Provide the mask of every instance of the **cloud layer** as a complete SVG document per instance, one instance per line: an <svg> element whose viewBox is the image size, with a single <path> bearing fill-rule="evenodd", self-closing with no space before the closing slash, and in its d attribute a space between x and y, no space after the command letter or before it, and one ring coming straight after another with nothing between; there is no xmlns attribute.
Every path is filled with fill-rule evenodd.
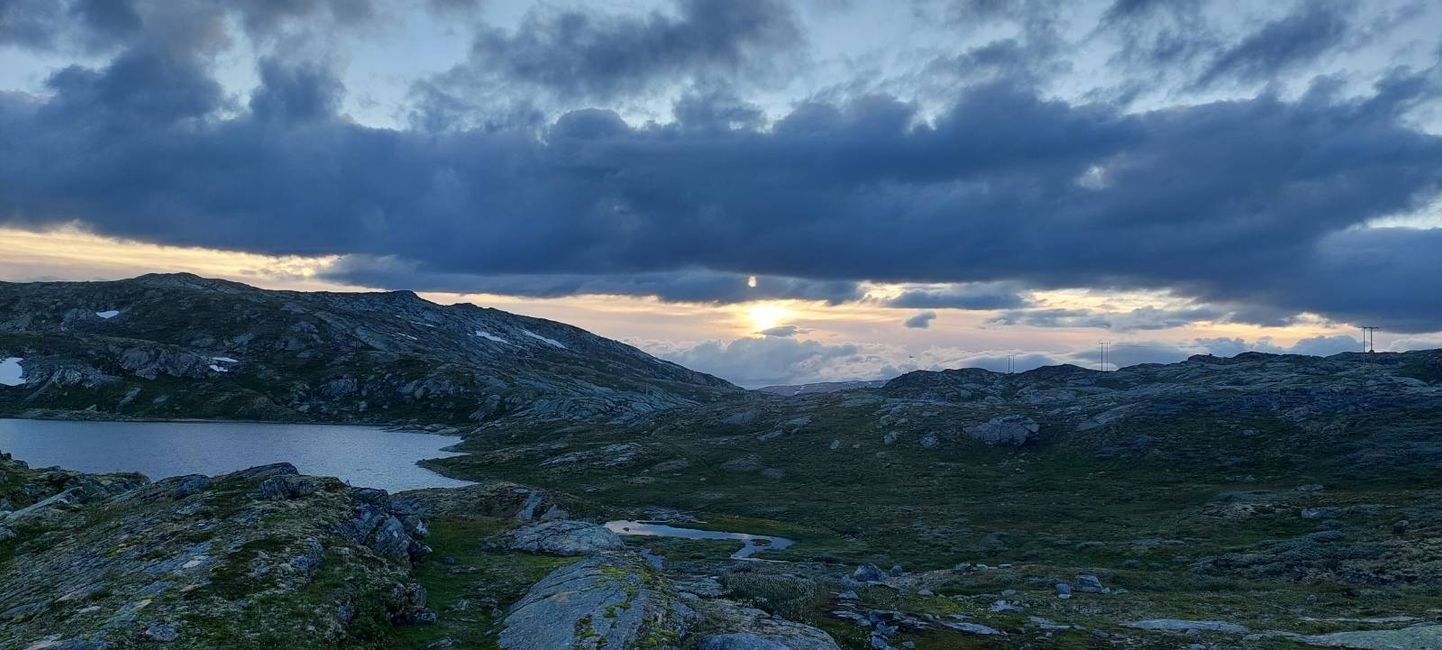
<svg viewBox="0 0 1442 650"><path fill-rule="evenodd" d="M34 50L112 52L51 73L43 93L0 92L0 224L39 228L78 221L103 234L269 254L342 255L330 278L376 286L540 296L614 292L698 303L787 297L836 303L862 299L864 282L933 283L886 300L894 308L1006 310L996 322L1083 324L1090 315L1037 311L1026 300L1028 290L1073 287L1165 290L1203 305L1190 314L1134 313L1134 330L1220 316L1279 324L1299 312L1417 332L1442 329L1442 302L1430 298L1442 273L1442 230L1362 228L1371 219L1418 210L1442 192L1442 140L1411 118L1438 103L1439 70L1400 68L1372 79L1363 94L1342 93L1335 78L1318 76L1296 95L1265 87L1256 94L1143 109L1109 93L1061 98L1046 89L1060 31L1044 2L998 11L992 3L949 5L943 15L962 21L1013 21L1024 27L1018 40L982 44L1024 66L963 83L932 109L899 88L812 96L771 117L743 98L737 78L806 44L808 27L788 3L687 0L639 16L537 9L512 28L478 27L469 60L419 86L464 103L455 85L496 80L546 94L565 109L524 120L428 121L423 129L384 129L355 124L339 112L348 89L328 58L282 56L286 37L319 21L343 27L371 23L385 8L360 0L226 4L176 3L168 13L153 3L12 2L0 4L0 42ZM1191 88L1266 83L1375 37L1383 19L1330 3L1308 3L1242 33L1199 28L1184 51L1161 51L1154 36L1203 18L1159 3L1117 2L1095 29L1125 34L1121 61L1166 71L1187 70ZM260 86L240 92L220 83L213 67L233 22L261 49L254 66ZM607 107L662 89L676 90L674 120L632 124Z"/></svg>

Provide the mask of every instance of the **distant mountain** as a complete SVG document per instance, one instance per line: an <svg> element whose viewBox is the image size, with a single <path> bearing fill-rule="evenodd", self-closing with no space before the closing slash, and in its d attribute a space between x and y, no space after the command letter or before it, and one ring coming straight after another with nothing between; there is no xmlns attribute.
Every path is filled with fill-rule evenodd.
<svg viewBox="0 0 1442 650"><path fill-rule="evenodd" d="M741 390L718 378L655 358L630 346L560 323L467 304L440 306L408 292L360 293L273 291L186 274L166 274L109 282L0 283L0 415L243 419L289 421L465 424L512 416L545 419L623 420L642 414L741 394Z"/></svg>
<svg viewBox="0 0 1442 650"><path fill-rule="evenodd" d="M762 387L756 391L783 396L793 396L817 394L867 388L879 388L886 384L888 380L872 380L870 381L851 381L823 382L793 385L778 385Z"/></svg>

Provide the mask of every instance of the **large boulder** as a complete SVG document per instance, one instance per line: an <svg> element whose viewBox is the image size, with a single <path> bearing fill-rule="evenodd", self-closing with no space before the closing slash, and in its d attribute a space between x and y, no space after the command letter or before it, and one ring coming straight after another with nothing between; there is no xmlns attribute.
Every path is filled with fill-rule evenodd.
<svg viewBox="0 0 1442 650"><path fill-rule="evenodd" d="M676 648L696 618L695 612L677 597L669 580L655 571L643 560L631 554L608 552L581 560L553 571L538 583L510 609L498 640L500 647L509 650L550 650L558 648Z"/></svg>
<svg viewBox="0 0 1442 650"><path fill-rule="evenodd" d="M601 525L589 522L569 520L555 520L538 522L507 531L501 535L510 549L532 553L541 553L568 556L591 555L602 551L622 549L624 545L617 534Z"/></svg>
<svg viewBox="0 0 1442 650"><path fill-rule="evenodd" d="M747 607L730 600L717 599L706 601L704 608L707 632L700 635L698 650L838 650L839 646L829 634L817 628L788 620L751 607Z"/></svg>
<svg viewBox="0 0 1442 650"><path fill-rule="evenodd" d="M1031 418L1023 415L1009 415L994 418L982 424L966 427L964 431L966 435L988 445L1019 446L1032 439L1039 430L1041 426Z"/></svg>

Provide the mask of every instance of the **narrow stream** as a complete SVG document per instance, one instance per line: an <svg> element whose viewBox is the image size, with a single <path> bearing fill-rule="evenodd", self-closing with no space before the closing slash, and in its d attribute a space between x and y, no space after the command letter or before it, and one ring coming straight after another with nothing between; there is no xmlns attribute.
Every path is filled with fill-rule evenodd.
<svg viewBox="0 0 1442 650"><path fill-rule="evenodd" d="M692 539L727 540L738 540L743 542L743 547L731 555L731 559L747 559L764 550L779 550L787 548L794 544L794 540L782 537L732 532L704 530L677 527L651 522L627 520L615 520L604 523L607 528L620 535L674 537Z"/></svg>

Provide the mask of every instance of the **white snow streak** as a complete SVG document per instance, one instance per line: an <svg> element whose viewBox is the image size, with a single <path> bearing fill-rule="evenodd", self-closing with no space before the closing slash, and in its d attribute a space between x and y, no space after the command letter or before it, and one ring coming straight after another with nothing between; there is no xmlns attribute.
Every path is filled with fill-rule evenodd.
<svg viewBox="0 0 1442 650"><path fill-rule="evenodd" d="M475 334L477 336L491 341L509 345L511 344L508 340L481 330L476 330Z"/></svg>
<svg viewBox="0 0 1442 650"><path fill-rule="evenodd" d="M565 345L558 341L535 333L525 329L522 329L522 333L526 335L561 349L567 349Z"/></svg>

